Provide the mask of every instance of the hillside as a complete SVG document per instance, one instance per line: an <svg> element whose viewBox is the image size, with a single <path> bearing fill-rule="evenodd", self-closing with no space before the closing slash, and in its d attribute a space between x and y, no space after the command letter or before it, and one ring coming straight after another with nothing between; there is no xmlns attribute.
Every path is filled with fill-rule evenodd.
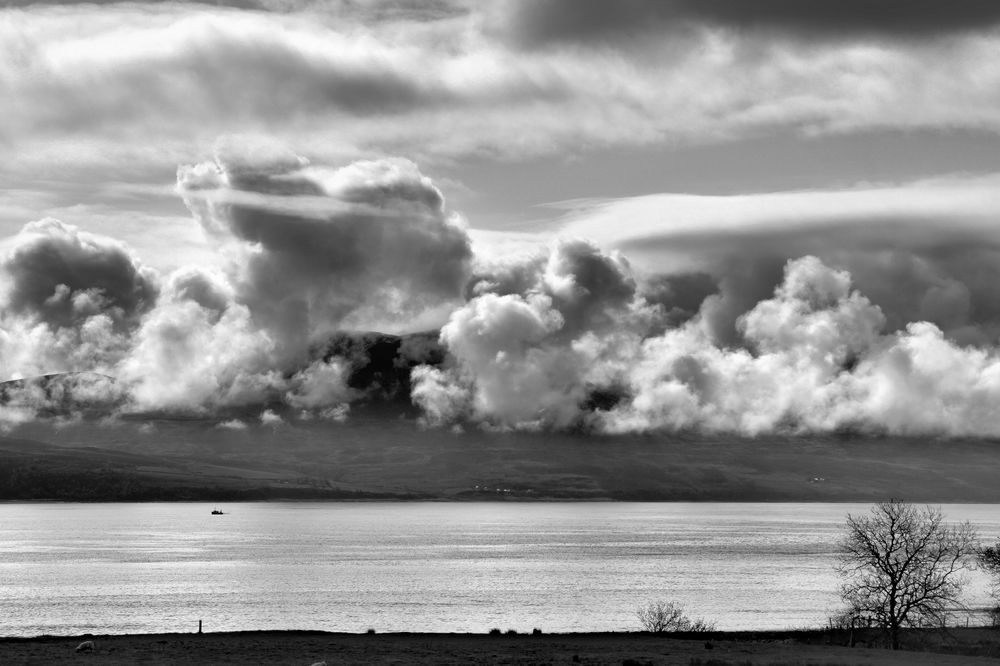
<svg viewBox="0 0 1000 666"><path fill-rule="evenodd" d="M356 409L345 423L310 421L232 429L218 428L216 420L149 418L110 425L83 421L56 428L42 420L19 428L15 438L0 438L0 499L195 499L278 498L605 499L752 501L862 501L898 497L913 501L952 502L1000 502L995 470L1000 466L1000 443L990 441L839 437L786 438L686 437L672 436L584 437L567 434L462 432L420 428L406 412L382 405Z"/></svg>

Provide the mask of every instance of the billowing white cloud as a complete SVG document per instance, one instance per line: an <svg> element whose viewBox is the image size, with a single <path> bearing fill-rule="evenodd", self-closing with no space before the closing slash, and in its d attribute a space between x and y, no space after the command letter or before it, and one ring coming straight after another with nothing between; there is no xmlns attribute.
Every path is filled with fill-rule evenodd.
<svg viewBox="0 0 1000 666"><path fill-rule="evenodd" d="M413 372L413 397L434 424L464 416L502 427L568 427L578 425L593 384L602 379L608 357L616 357L622 346L620 331L638 337L652 329L659 311L636 297L636 284L623 256L604 253L586 241L572 240L559 242L547 257L532 257L497 266L474 279L469 303L454 312L441 331L441 340L448 350L454 365L440 369L417 367Z"/></svg>
<svg viewBox="0 0 1000 666"><path fill-rule="evenodd" d="M476 295L441 331L452 361L441 368L421 366L413 372L413 398L430 424L479 423L490 428L581 428L603 432L725 432L754 436L769 433L794 434L837 431L948 436L996 436L1000 422L991 406L1000 396L1000 351L995 344L971 348L949 340L934 323L914 321L897 330L890 329L883 311L852 286L850 274L809 256L789 261L771 297L759 301L735 320L738 344L719 345L701 313L678 325L664 324L665 309L646 300L641 289L627 302L591 292L596 303L603 300L616 324L590 318L577 327L567 327L544 279L521 281L518 293ZM540 266L565 264L566 252L581 245L566 244L554 247L551 260L523 265L543 276ZM714 297L708 297L701 309L711 309ZM593 258L602 254L591 246Z"/></svg>
<svg viewBox="0 0 1000 666"><path fill-rule="evenodd" d="M178 170L178 193L226 259L213 266L183 267L163 276L145 267L127 246L51 219L29 224L12 241L0 264L7 277L0 303L0 369L12 382L1 384L0 428L41 417L78 418L94 411L196 413L215 419L221 428L280 425L294 419L345 420L358 400L412 400L429 426L622 432L728 432L746 435L841 431L995 437L1000 431L992 406L1000 397L1000 308L996 307L997 237L988 220L995 201L988 180L915 184L899 188L745 196L738 200L671 197L602 203L567 228L588 231L615 224L625 247L683 247L687 262L647 263L635 270L623 253L577 237L474 258L469 235L436 186L411 161L395 158L361 161L339 168L320 167L275 143L231 138L220 143L216 159ZM349 336L359 322L389 322L409 331L428 314L439 317L439 347L428 337Z"/></svg>
<svg viewBox="0 0 1000 666"><path fill-rule="evenodd" d="M314 166L277 145L264 141L242 145L220 144L218 160L180 169L177 189L226 258L216 267L182 267L162 277L142 265L125 245L50 219L26 225L0 263L7 276L0 303L0 368L5 379L60 373L91 372L111 376L114 398L106 406L125 411L211 414L267 405L295 411L301 418L347 419L350 401L367 395L348 386L353 372L370 360L323 352L332 334L377 322L406 328L427 319L439 326L450 304L458 303L471 271L471 244L460 220L446 210L441 192L409 161L398 159L359 162L337 169ZM19 388L5 404L21 421L45 410L44 404ZM427 357L411 345L399 353ZM400 357L402 368L414 363Z"/></svg>

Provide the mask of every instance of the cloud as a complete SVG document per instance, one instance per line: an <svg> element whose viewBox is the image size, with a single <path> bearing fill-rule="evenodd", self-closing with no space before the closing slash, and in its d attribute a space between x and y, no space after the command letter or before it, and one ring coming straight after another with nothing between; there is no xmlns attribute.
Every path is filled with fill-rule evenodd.
<svg viewBox="0 0 1000 666"><path fill-rule="evenodd" d="M159 289L157 275L138 261L125 246L108 238L91 234L51 219L26 224L0 262L0 270L6 277L0 296L0 375L4 378L86 371L109 374L114 365L127 354L130 336L146 313L155 306Z"/></svg>
<svg viewBox="0 0 1000 666"><path fill-rule="evenodd" d="M610 328L593 318L575 330L563 330L564 323L542 279L519 294L486 293L474 297L441 331L451 359L442 367L421 366L413 370L413 400L423 408L427 424L475 423L491 429L581 429L606 433L663 432L732 433L743 435L860 432L875 434L994 436L1000 432L1000 420L991 406L1000 395L1000 353L995 345L977 348L951 342L934 323L915 321L890 331L883 311L853 286L850 274L809 255L786 262L773 292L736 318L737 344L719 345L706 329L701 313L678 325L651 326L664 311L638 297L626 306L617 305L617 325ZM554 256L566 251L557 245Z"/></svg>
<svg viewBox="0 0 1000 666"><path fill-rule="evenodd" d="M162 276L142 266L127 247L111 239L50 219L28 224L12 242L0 265L9 278L0 297L0 373L9 378L89 371L115 377L114 411L222 415L252 408L289 409L301 418L347 419L351 401L408 390L407 368L441 355L429 340L393 341L377 349L351 344L338 348L332 343L362 336L346 332L370 325L439 326L459 300L471 272L472 249L462 221L447 210L441 192L412 162L396 158L356 162L336 169L312 165L274 141L230 138L219 143L217 160L179 169L178 190L225 259L208 266L184 266ZM41 402L11 388L6 405L23 420L43 411ZM367 371L370 381L358 381Z"/></svg>
<svg viewBox="0 0 1000 666"><path fill-rule="evenodd" d="M75 418L92 412L201 414L226 427L313 419L346 420L358 402L413 400L425 425L587 432L726 432L752 436L772 433L851 432L996 437L1000 427L991 407L1000 396L1000 313L995 178L953 179L839 191L710 197L668 195L577 205L562 240L474 258L469 235L434 183L407 159L383 158L330 167L312 163L278 142L231 137L219 143L216 158L178 170L178 192L224 259L215 266L187 266L161 276L144 267L125 245L53 220L30 223L12 242L0 265L9 277L0 301L0 371L15 382L2 385L0 428L42 417ZM443 314L438 337L350 333L365 323L386 323L411 331ZM36 378L59 371L65 379Z"/></svg>
<svg viewBox="0 0 1000 666"><path fill-rule="evenodd" d="M260 421L262 425L275 427L284 424L284 419L274 411L269 409L262 412L260 416Z"/></svg>
<svg viewBox="0 0 1000 666"><path fill-rule="evenodd" d="M359 397L360 393L349 388L348 383L350 372L350 364L343 358L335 357L327 361L318 360L305 369L297 373L290 382L293 388L286 394L286 401L290 406L301 410L326 409L347 404L355 397Z"/></svg>
<svg viewBox="0 0 1000 666"><path fill-rule="evenodd" d="M799 2L795 0L760 0L750 3L739 0L627 0L611 3L594 0L513 0L502 5L492 16L492 27L519 43L535 45L572 41L583 42L606 39L625 40L631 36L653 32L682 33L700 25L738 29L768 28L808 35L823 35L842 39L853 35L876 36L930 36L959 31L979 31L1000 22L1000 9L990 0L967 0L945 4L931 0L908 2L904 0L849 0L833 3Z"/></svg>
<svg viewBox="0 0 1000 666"><path fill-rule="evenodd" d="M339 18L352 18L373 21L388 21L406 19L427 21L438 20L464 14L467 10L462 2L454 2L447 0L369 0L359 3L352 0L143 0L143 5L191 6L206 5L212 8L228 8L254 11L286 13L304 12L317 16L329 16ZM122 5L126 0L5 0L4 7L24 7L53 5L60 6L85 5Z"/></svg>
<svg viewBox="0 0 1000 666"><path fill-rule="evenodd" d="M992 344L1000 334L1000 311L996 308L1000 237L993 222L1000 209L995 176L915 182L897 186L859 187L850 190L786 192L731 196L658 195L595 203L581 213L574 213L564 226L563 233L591 237L603 245L620 249L645 271L679 275L693 272L713 275L721 291L702 305L702 324L723 344L736 341L735 319L770 294L787 260L810 254L849 270L860 289L882 309L892 331L915 321L931 321L959 343Z"/></svg>
<svg viewBox="0 0 1000 666"><path fill-rule="evenodd" d="M54 418L56 424L80 418L85 413L105 414L120 404L124 397L122 388L112 377L92 372L42 376L0 382L0 430L6 431L41 417Z"/></svg>
<svg viewBox="0 0 1000 666"><path fill-rule="evenodd" d="M119 327L131 325L155 304L157 293L156 274L145 267L122 245L110 239L93 235L53 219L45 219L25 225L16 239L13 247L2 260L0 267L9 280L4 293L4 310L17 315L28 315L55 328L70 326L98 313L108 316Z"/></svg>
<svg viewBox="0 0 1000 666"><path fill-rule="evenodd" d="M178 299L164 302L146 318L132 340L131 353L117 366L118 377L130 388L131 408L137 411L151 411L209 413L221 407L260 404L284 389L285 384L280 367L274 361L275 342L267 332L255 326L249 308L233 302L221 314L190 300Z"/></svg>
<svg viewBox="0 0 1000 666"><path fill-rule="evenodd" d="M461 223L447 211L440 191L410 161L395 159L357 162L341 168L315 167L280 144L268 140L232 137L219 142L216 160L178 169L178 191L206 232L230 259L222 270L181 268L166 278L163 297L132 338L129 353L116 369L131 391L132 409L200 412L281 403L305 417L346 419L349 402L365 396L370 387L349 387L355 368L368 360L321 352L336 331L361 328L374 322L405 327L444 304L457 301L470 270L471 245Z"/></svg>
<svg viewBox="0 0 1000 666"><path fill-rule="evenodd" d="M8 62L22 64L5 70L7 84L24 99L8 101L13 130L29 128L49 133L69 129L103 133L105 118L116 117L120 131L140 123L180 129L199 119L212 120L212 132L234 122L286 120L314 115L382 113L440 103L447 92L432 79L426 81L404 61L402 51L371 42L364 43L337 32L313 28L287 17L222 10L196 10L169 2L158 9L126 4L114 6L86 32L78 31L73 22L93 14L93 8L42 12L20 15L3 32L11 38L5 50ZM33 100L57 96L75 112L71 115L56 106L32 107ZM115 28L107 18L121 22Z"/></svg>
<svg viewBox="0 0 1000 666"><path fill-rule="evenodd" d="M660 311L636 299L636 284L623 256L605 253L584 240L568 240L557 243L546 258L532 257L497 266L492 272L476 276L468 304L454 312L439 336L454 363L441 369L418 367L413 372L413 400L426 411L428 422L439 423L464 417L501 427L536 428L577 426L593 383L600 380L606 358L617 355L624 345L619 330L636 337L651 329Z"/></svg>
<svg viewBox="0 0 1000 666"><path fill-rule="evenodd" d="M300 346L344 327L361 328L374 321L384 326L402 327L425 311L459 297L470 272L471 245L461 220L446 210L443 195L412 162L397 158L359 162L337 169L317 167L275 147L257 147L248 154L223 144L215 161L179 169L178 187L191 211L209 233L232 249L239 263L231 269L238 300L252 308L256 320L281 333L275 339Z"/></svg>
<svg viewBox="0 0 1000 666"><path fill-rule="evenodd" d="M948 342L938 328L926 322L910 323L903 332L885 333L881 311L849 285L849 275L829 268L811 256L788 263L784 278L771 299L764 300L739 320L752 349L724 349L711 344L695 326L687 326L645 341L641 358L630 375L628 401L602 415L603 425L614 432L650 429L727 431L748 434L847 431L920 435L985 436L1000 432L1000 422L985 405L997 396L999 386L994 378L998 361L996 349L975 349Z"/></svg>
<svg viewBox="0 0 1000 666"><path fill-rule="evenodd" d="M580 152L598 148L714 142L775 132L808 134L907 129L996 131L1000 126L998 73L990 65L998 37L988 29L965 31L964 26L992 26L993 7L969 2L958 8L912 2L889 21L856 9L858 3L834 3L806 10L791 2L755 3L752 15L739 3L678 1L671 3L573 3L571 10L555 2L502 5L492 9L461 3L437 5L425 13L408 3L291 4L281 11L252 11L185 3L42 6L5 10L8 21L0 22L0 111L6 120L0 132L10 173L49 173L51 166L116 170L139 161L151 172L177 162L178 156L197 154L220 132L252 132L276 135L313 159L337 161L362 155L402 154L439 163L472 156L523 157ZM665 24L678 17L683 34L578 46L573 36ZM553 40L553 48L525 49L518 40L495 39L496 21L513 21L522 39ZM872 40L813 39L828 24L836 35L856 35L868 21L878 34ZM883 39L884 34L916 34L934 24L948 32L948 39ZM763 32L739 27L759 23L777 28Z"/></svg>

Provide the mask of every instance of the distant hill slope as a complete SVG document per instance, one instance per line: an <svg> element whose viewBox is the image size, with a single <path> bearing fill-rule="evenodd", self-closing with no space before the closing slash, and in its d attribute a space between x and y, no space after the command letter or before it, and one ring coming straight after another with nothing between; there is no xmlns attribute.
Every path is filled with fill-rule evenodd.
<svg viewBox="0 0 1000 666"><path fill-rule="evenodd" d="M0 404L9 407L21 407L34 410L41 416L52 416L78 412L86 416L104 416L122 404L124 397L115 379L107 375L91 372L74 372L70 373L55 373L0 382Z"/></svg>
<svg viewBox="0 0 1000 666"><path fill-rule="evenodd" d="M1000 466L1000 446L997 442L817 437L803 438L584 437L535 433L454 432L420 429L411 419L380 409L374 415L360 408L347 423L299 422L240 430L221 429L210 421L168 419L106 427L84 421L56 429L40 421L18 431L38 443L0 438L0 497L27 500L23 486L12 486L2 471L28 464L37 476L68 472L98 480L106 470L127 476L135 488L155 488L162 499L221 499L231 497L348 497L350 493L371 493L373 497L418 497L452 499L598 499L756 501L869 501L896 497L916 502L1000 502L996 471ZM77 499L80 491L66 495L55 481L47 486L50 499ZM96 492L86 499L143 499L142 492L121 496Z"/></svg>
<svg viewBox="0 0 1000 666"><path fill-rule="evenodd" d="M317 476L254 461L246 463L203 455L191 457L137 453L93 446L58 446L34 440L0 438L0 500L131 501L178 500L337 499L405 499L410 497L394 493L364 492L345 484L336 484Z"/></svg>

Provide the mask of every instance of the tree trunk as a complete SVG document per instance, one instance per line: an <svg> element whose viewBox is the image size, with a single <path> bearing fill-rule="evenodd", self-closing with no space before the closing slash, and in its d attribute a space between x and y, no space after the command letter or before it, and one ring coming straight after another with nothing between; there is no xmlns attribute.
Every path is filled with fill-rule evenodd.
<svg viewBox="0 0 1000 666"><path fill-rule="evenodd" d="M897 584L894 579L890 588L889 601L889 623L891 650L899 650L899 621L896 610L897 604Z"/></svg>

